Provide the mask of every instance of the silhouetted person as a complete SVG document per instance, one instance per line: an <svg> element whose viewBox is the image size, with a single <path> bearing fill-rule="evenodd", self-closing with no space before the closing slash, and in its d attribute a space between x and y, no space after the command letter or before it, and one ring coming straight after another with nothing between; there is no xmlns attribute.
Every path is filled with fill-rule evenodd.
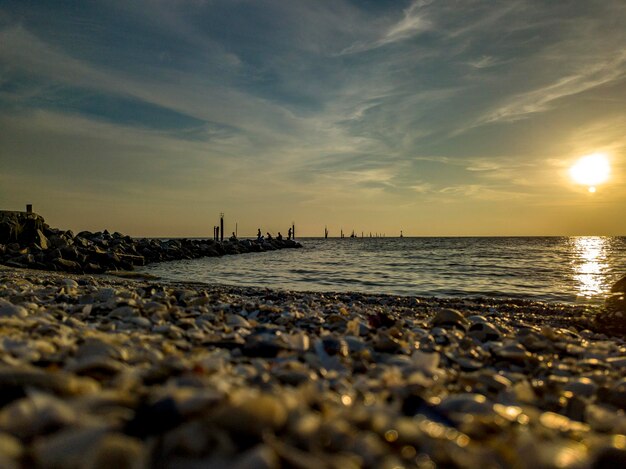
<svg viewBox="0 0 626 469"><path fill-rule="evenodd" d="M272 237L270 233L268 231L266 234L266 239L269 241L273 240L272 239Z"/></svg>
<svg viewBox="0 0 626 469"><path fill-rule="evenodd" d="M262 242L263 240L263 236L262 236L260 228L259 227L257 234L257 242Z"/></svg>
<svg viewBox="0 0 626 469"><path fill-rule="evenodd" d="M288 230L288 240L291 240L292 234L292 230L290 227Z"/></svg>
<svg viewBox="0 0 626 469"><path fill-rule="evenodd" d="M238 240L234 232L232 232L232 234L230 238L228 239L233 242L239 241Z"/></svg>
<svg viewBox="0 0 626 469"><path fill-rule="evenodd" d="M281 233L279 231L276 239L280 241L284 240L283 239L283 237Z"/></svg>

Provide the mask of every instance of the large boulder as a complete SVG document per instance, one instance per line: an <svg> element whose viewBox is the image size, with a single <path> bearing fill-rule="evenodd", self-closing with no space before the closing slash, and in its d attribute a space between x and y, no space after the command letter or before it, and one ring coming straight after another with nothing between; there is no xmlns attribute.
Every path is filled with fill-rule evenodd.
<svg viewBox="0 0 626 469"><path fill-rule="evenodd" d="M43 218L35 213L20 212L14 211L0 211L0 243L4 244L13 243L17 243L24 245L39 243L41 238L45 239L44 232L47 227Z"/></svg>
<svg viewBox="0 0 626 469"><path fill-rule="evenodd" d="M622 295L626 293L626 275L625 275L612 286L611 291L613 293L621 293Z"/></svg>
<svg viewBox="0 0 626 469"><path fill-rule="evenodd" d="M612 286L611 291L612 294L606 299L606 309L597 315L595 319L596 328L605 333L611 335L626 336L626 275Z"/></svg>

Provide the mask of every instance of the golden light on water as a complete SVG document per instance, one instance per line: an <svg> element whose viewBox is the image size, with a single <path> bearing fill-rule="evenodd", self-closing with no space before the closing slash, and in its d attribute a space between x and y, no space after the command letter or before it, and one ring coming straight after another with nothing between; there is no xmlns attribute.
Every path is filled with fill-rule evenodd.
<svg viewBox="0 0 626 469"><path fill-rule="evenodd" d="M610 166L609 161L606 155L602 153L596 153L580 158L570 169L570 176L574 182L587 186L590 193L596 193L596 186L607 181L610 174Z"/></svg>
<svg viewBox="0 0 626 469"><path fill-rule="evenodd" d="M574 238L574 249L575 253L574 268L574 278L577 283L576 287L578 291L578 295L582 297L589 298L607 293L609 287L606 283L604 273L608 270L609 266L607 262L607 239L603 237L592 236L588 237L580 237Z"/></svg>

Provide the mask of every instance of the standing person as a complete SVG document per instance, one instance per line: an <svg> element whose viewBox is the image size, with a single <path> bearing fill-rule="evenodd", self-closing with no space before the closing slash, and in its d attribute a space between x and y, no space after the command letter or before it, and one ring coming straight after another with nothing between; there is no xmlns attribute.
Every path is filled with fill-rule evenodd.
<svg viewBox="0 0 626 469"><path fill-rule="evenodd" d="M263 236L262 236L260 228L259 227L257 234L257 242L262 242L263 240Z"/></svg>
<svg viewBox="0 0 626 469"><path fill-rule="evenodd" d="M291 240L292 235L292 231L291 226L288 230L288 240Z"/></svg>

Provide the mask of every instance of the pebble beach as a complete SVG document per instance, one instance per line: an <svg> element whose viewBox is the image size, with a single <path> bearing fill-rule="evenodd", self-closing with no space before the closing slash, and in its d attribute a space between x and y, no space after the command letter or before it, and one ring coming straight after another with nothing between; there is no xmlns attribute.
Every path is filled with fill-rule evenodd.
<svg viewBox="0 0 626 469"><path fill-rule="evenodd" d="M598 311L592 307L475 298L445 299L342 293L306 293L110 277L0 267L0 468L360 468L458 467L583 468L626 466L626 340L594 330L593 317Z"/></svg>

